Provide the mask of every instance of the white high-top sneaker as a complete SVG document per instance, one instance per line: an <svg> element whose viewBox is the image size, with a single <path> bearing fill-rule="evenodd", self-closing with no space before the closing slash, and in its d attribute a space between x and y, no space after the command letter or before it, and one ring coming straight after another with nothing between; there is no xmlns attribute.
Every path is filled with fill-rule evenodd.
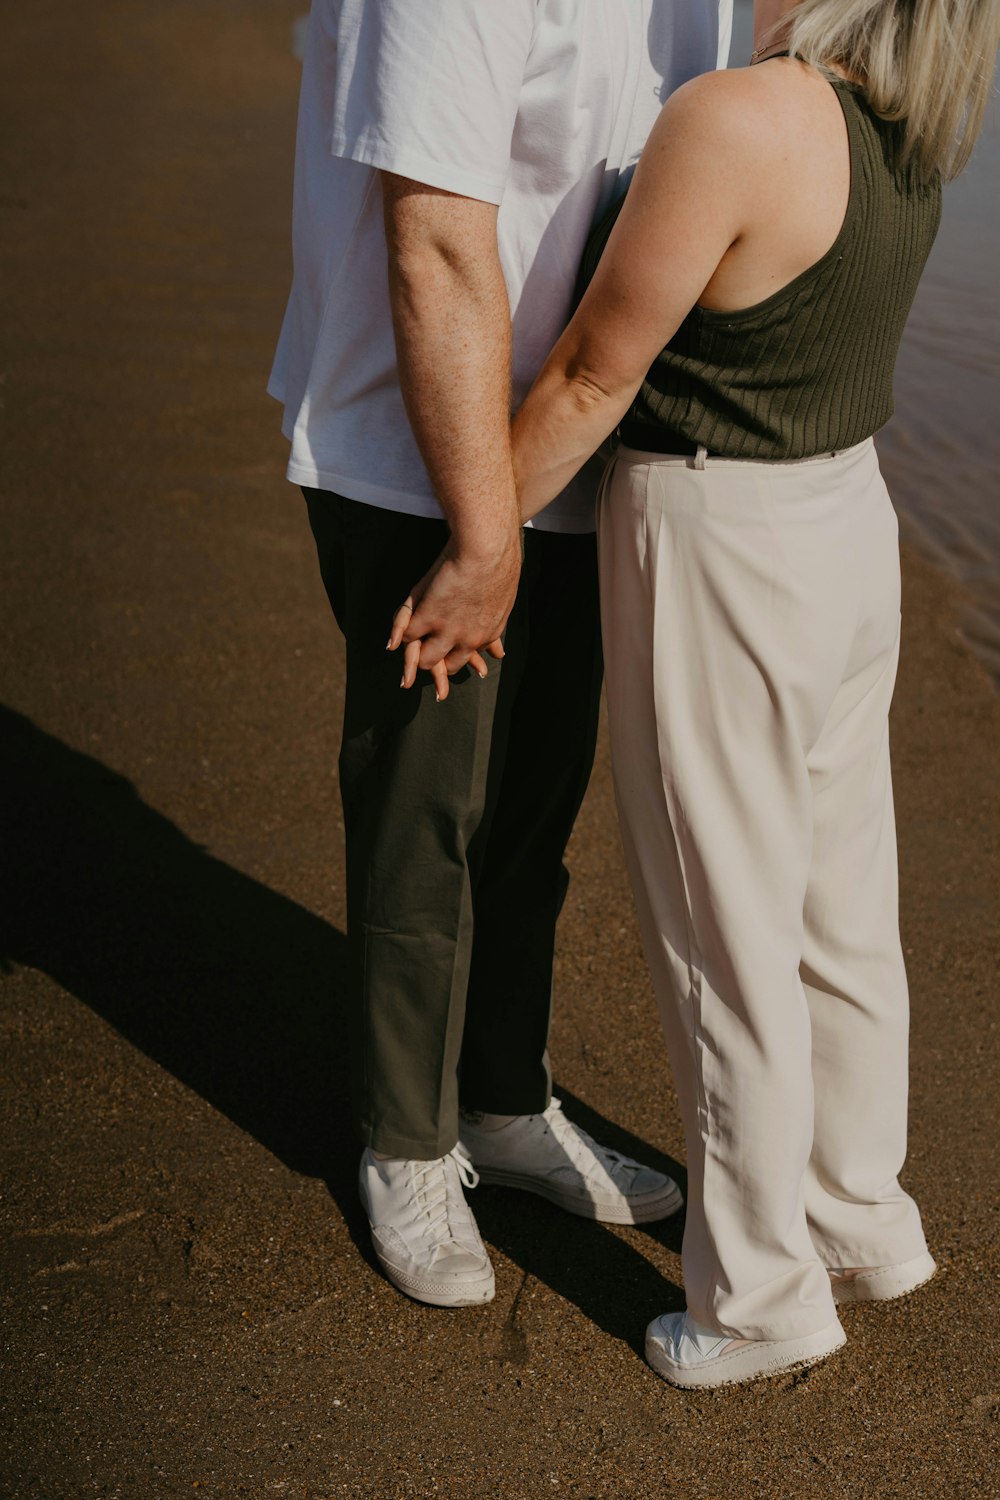
<svg viewBox="0 0 1000 1500"><path fill-rule="evenodd" d="M446 1157L428 1161L393 1158L380 1161L369 1148L363 1152L359 1172L360 1197L370 1220L373 1246L381 1267L393 1285L420 1302L449 1307L489 1302L495 1295L493 1268L462 1190L474 1187L479 1179L460 1144Z"/></svg>
<svg viewBox="0 0 1000 1500"><path fill-rule="evenodd" d="M498 1128L488 1128L485 1117L463 1112L460 1122L461 1140L483 1182L520 1188L537 1194L575 1214L604 1222L634 1224L659 1221L682 1208L683 1200L680 1190L670 1177L602 1146L562 1113L560 1101L554 1098L542 1114L517 1116Z"/></svg>

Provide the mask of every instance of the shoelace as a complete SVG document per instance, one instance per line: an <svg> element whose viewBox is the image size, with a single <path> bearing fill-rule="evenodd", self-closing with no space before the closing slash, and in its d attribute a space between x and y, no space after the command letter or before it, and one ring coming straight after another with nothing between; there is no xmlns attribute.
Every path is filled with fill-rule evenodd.
<svg viewBox="0 0 1000 1500"><path fill-rule="evenodd" d="M637 1169L638 1165L634 1160L613 1149L602 1147L586 1132L568 1120L561 1112L561 1101L553 1098L542 1118L559 1144L586 1181L598 1166L604 1169L612 1179L620 1172Z"/></svg>
<svg viewBox="0 0 1000 1500"><path fill-rule="evenodd" d="M432 1242L439 1243L452 1237L449 1233L447 1172L446 1163L451 1159L455 1164L462 1187L473 1189L481 1180L463 1146L459 1142L445 1158L413 1163L413 1178L414 1196L418 1207L425 1216Z"/></svg>

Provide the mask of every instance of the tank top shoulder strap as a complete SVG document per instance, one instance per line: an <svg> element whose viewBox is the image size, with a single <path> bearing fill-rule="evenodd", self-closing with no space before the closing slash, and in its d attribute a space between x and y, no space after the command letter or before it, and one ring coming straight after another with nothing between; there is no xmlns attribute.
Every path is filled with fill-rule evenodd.
<svg viewBox="0 0 1000 1500"><path fill-rule="evenodd" d="M866 140L862 121L871 116L859 86L837 78L829 80L844 116L848 139L850 182L848 200L842 233L850 230L861 209L863 184L870 179L870 173L863 170L863 161L870 153L870 146Z"/></svg>

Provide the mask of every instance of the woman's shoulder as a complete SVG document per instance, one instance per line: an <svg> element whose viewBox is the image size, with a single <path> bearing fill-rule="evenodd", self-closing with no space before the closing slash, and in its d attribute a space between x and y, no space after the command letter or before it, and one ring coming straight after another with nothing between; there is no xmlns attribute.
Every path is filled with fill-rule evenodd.
<svg viewBox="0 0 1000 1500"><path fill-rule="evenodd" d="M828 84L814 69L790 57L777 57L751 67L723 69L699 75L684 84L668 97L661 113L663 130L692 129L748 147L771 145L775 139L787 139L786 132L808 122L817 109L829 109L833 94Z"/></svg>

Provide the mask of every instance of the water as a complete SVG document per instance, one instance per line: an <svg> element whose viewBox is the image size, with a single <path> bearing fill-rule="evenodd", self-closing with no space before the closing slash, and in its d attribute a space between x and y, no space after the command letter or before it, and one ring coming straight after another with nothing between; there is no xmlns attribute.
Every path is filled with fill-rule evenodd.
<svg viewBox="0 0 1000 1500"><path fill-rule="evenodd" d="M896 415L878 438L879 453L905 538L929 559L962 583L969 602L962 612L962 631L1000 683L1000 126L996 98L971 163L961 178L946 188L942 227L923 278L903 342L895 380ZM745 64L752 48L752 0L735 0L732 65ZM305 17L293 29L293 49L301 56Z"/></svg>
<svg viewBox="0 0 1000 1500"><path fill-rule="evenodd" d="M961 619L963 633L1000 683L1000 128L996 98L967 172L946 188L942 226L919 290L900 351L895 383L895 416L877 439L882 466L900 517L902 534L923 555L962 583L969 600ZM736 65L747 61L752 45L752 0L737 0L731 61Z"/></svg>
<svg viewBox="0 0 1000 1500"><path fill-rule="evenodd" d="M995 124L979 144L966 175L946 189L943 225L924 276L904 338L895 382L896 414L878 441L884 472L900 514L904 533L926 556L964 583L969 602L962 614L962 631L1000 683L1000 137Z"/></svg>

